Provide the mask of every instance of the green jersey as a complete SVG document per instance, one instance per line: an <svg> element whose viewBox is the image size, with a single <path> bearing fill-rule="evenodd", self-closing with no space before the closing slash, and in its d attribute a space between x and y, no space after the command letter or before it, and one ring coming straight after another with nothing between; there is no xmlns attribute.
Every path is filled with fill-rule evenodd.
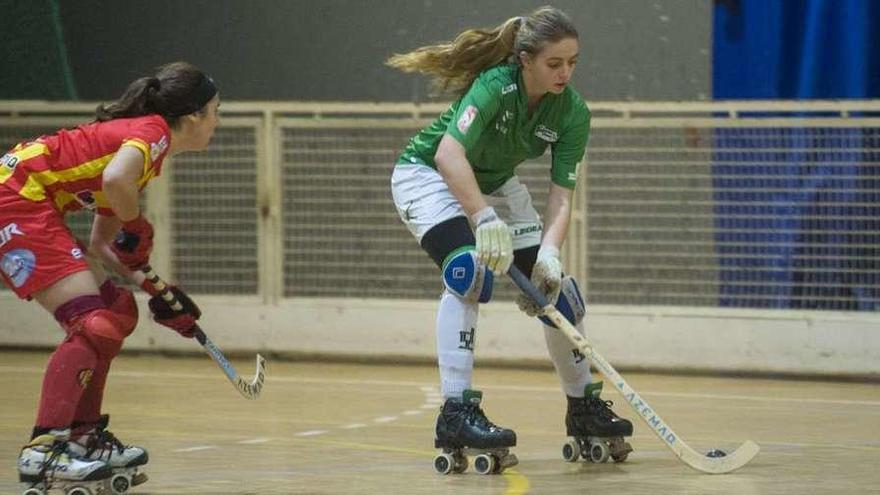
<svg viewBox="0 0 880 495"><path fill-rule="evenodd" d="M439 118L412 138L397 163L423 164L436 169L434 157L443 134L449 134L463 146L481 191L486 194L493 192L513 176L515 168L525 160L540 157L550 145L552 155L551 178L553 183L572 190L577 182L578 166L583 157L589 134L591 114L581 96L568 86L561 94L546 93L530 116L520 66L504 64L488 69L480 74L465 94L451 105Z"/></svg>

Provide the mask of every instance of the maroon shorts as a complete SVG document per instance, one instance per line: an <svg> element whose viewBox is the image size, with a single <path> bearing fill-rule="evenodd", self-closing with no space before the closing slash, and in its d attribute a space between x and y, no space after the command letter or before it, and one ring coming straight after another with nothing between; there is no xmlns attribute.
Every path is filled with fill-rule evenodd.
<svg viewBox="0 0 880 495"><path fill-rule="evenodd" d="M46 288L63 278L77 272L89 270L84 250L64 223L62 216L49 201L34 202L20 196L8 188L0 185L0 278L21 298L29 300L34 293Z"/></svg>

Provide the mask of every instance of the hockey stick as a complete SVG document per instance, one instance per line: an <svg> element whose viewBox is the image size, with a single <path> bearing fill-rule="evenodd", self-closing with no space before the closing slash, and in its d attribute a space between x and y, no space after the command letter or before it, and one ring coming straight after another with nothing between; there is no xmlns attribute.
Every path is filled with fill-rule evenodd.
<svg viewBox="0 0 880 495"><path fill-rule="evenodd" d="M760 447L751 440L747 441L733 452L721 457L710 457L700 454L684 442L672 429L640 396L596 350L590 341L579 332L554 306L550 305L545 295L515 266L511 266L508 273L518 287L542 307L543 315L550 319L554 324L596 367L614 386L638 415L667 447L686 464L692 468L702 472L713 474L727 473L736 470L749 462L758 454Z"/></svg>
<svg viewBox="0 0 880 495"><path fill-rule="evenodd" d="M211 341L197 323L193 330L196 338L223 371L243 397L250 399L255 399L260 395L265 377L266 360L259 353L256 357L256 373L252 381L248 383L238 375L233 366L218 347ZM183 310L182 306L168 286L153 270L150 264L141 269L148 281L175 312Z"/></svg>

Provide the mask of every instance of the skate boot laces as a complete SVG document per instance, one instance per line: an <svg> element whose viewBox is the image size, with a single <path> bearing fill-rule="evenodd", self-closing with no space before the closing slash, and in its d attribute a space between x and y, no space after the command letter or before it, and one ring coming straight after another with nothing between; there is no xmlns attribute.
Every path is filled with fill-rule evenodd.
<svg viewBox="0 0 880 495"><path fill-rule="evenodd" d="M51 436L51 445L49 445L49 439L42 437L37 437L29 444L24 448L30 448L44 450L46 455L41 464L39 474L40 477L46 477L46 474L54 472L56 467L60 461L63 461L65 456L71 457L72 454L68 451L68 446L67 441L60 440Z"/></svg>
<svg viewBox="0 0 880 495"><path fill-rule="evenodd" d="M487 418L483 410L479 406L478 404L472 403L464 403L463 413L466 421L470 424L489 430L497 430L499 428Z"/></svg>
<svg viewBox="0 0 880 495"><path fill-rule="evenodd" d="M588 398L588 408L595 414L604 419L611 420L618 418L611 408L613 405L613 401L590 397L592 398Z"/></svg>

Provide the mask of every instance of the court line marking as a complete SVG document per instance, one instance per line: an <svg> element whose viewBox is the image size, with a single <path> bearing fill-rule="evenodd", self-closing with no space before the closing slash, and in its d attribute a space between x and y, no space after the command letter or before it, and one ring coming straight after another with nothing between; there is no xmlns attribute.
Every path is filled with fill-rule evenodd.
<svg viewBox="0 0 880 495"><path fill-rule="evenodd" d="M680 392L639 391L642 396L742 401L799 403L841 405L880 406L880 400L863 400L779 397L747 395L732 395ZM266 382L350 385L373 385L397 387L406 386L413 386L423 389L432 388L423 382L384 380L358 380L271 375L267 378ZM154 377L159 378L181 378L204 379L217 374L215 373L188 373L113 371L112 375L115 379L124 377L141 379ZM482 388L488 390L495 390L560 393L557 386L519 386L483 384ZM44 374L44 370L40 368L26 368L10 366L0 366L0 373ZM427 404L421 408L432 408L436 406Z"/></svg>
<svg viewBox="0 0 880 495"><path fill-rule="evenodd" d="M270 441L270 439L265 437L259 437L261 438L257 438L242 440L237 443L241 444L255 444L266 443Z"/></svg>
<svg viewBox="0 0 880 495"><path fill-rule="evenodd" d="M213 449L217 449L219 447L212 445L204 445L202 446L196 446L184 448L173 450L173 452L189 452L209 450Z"/></svg>

